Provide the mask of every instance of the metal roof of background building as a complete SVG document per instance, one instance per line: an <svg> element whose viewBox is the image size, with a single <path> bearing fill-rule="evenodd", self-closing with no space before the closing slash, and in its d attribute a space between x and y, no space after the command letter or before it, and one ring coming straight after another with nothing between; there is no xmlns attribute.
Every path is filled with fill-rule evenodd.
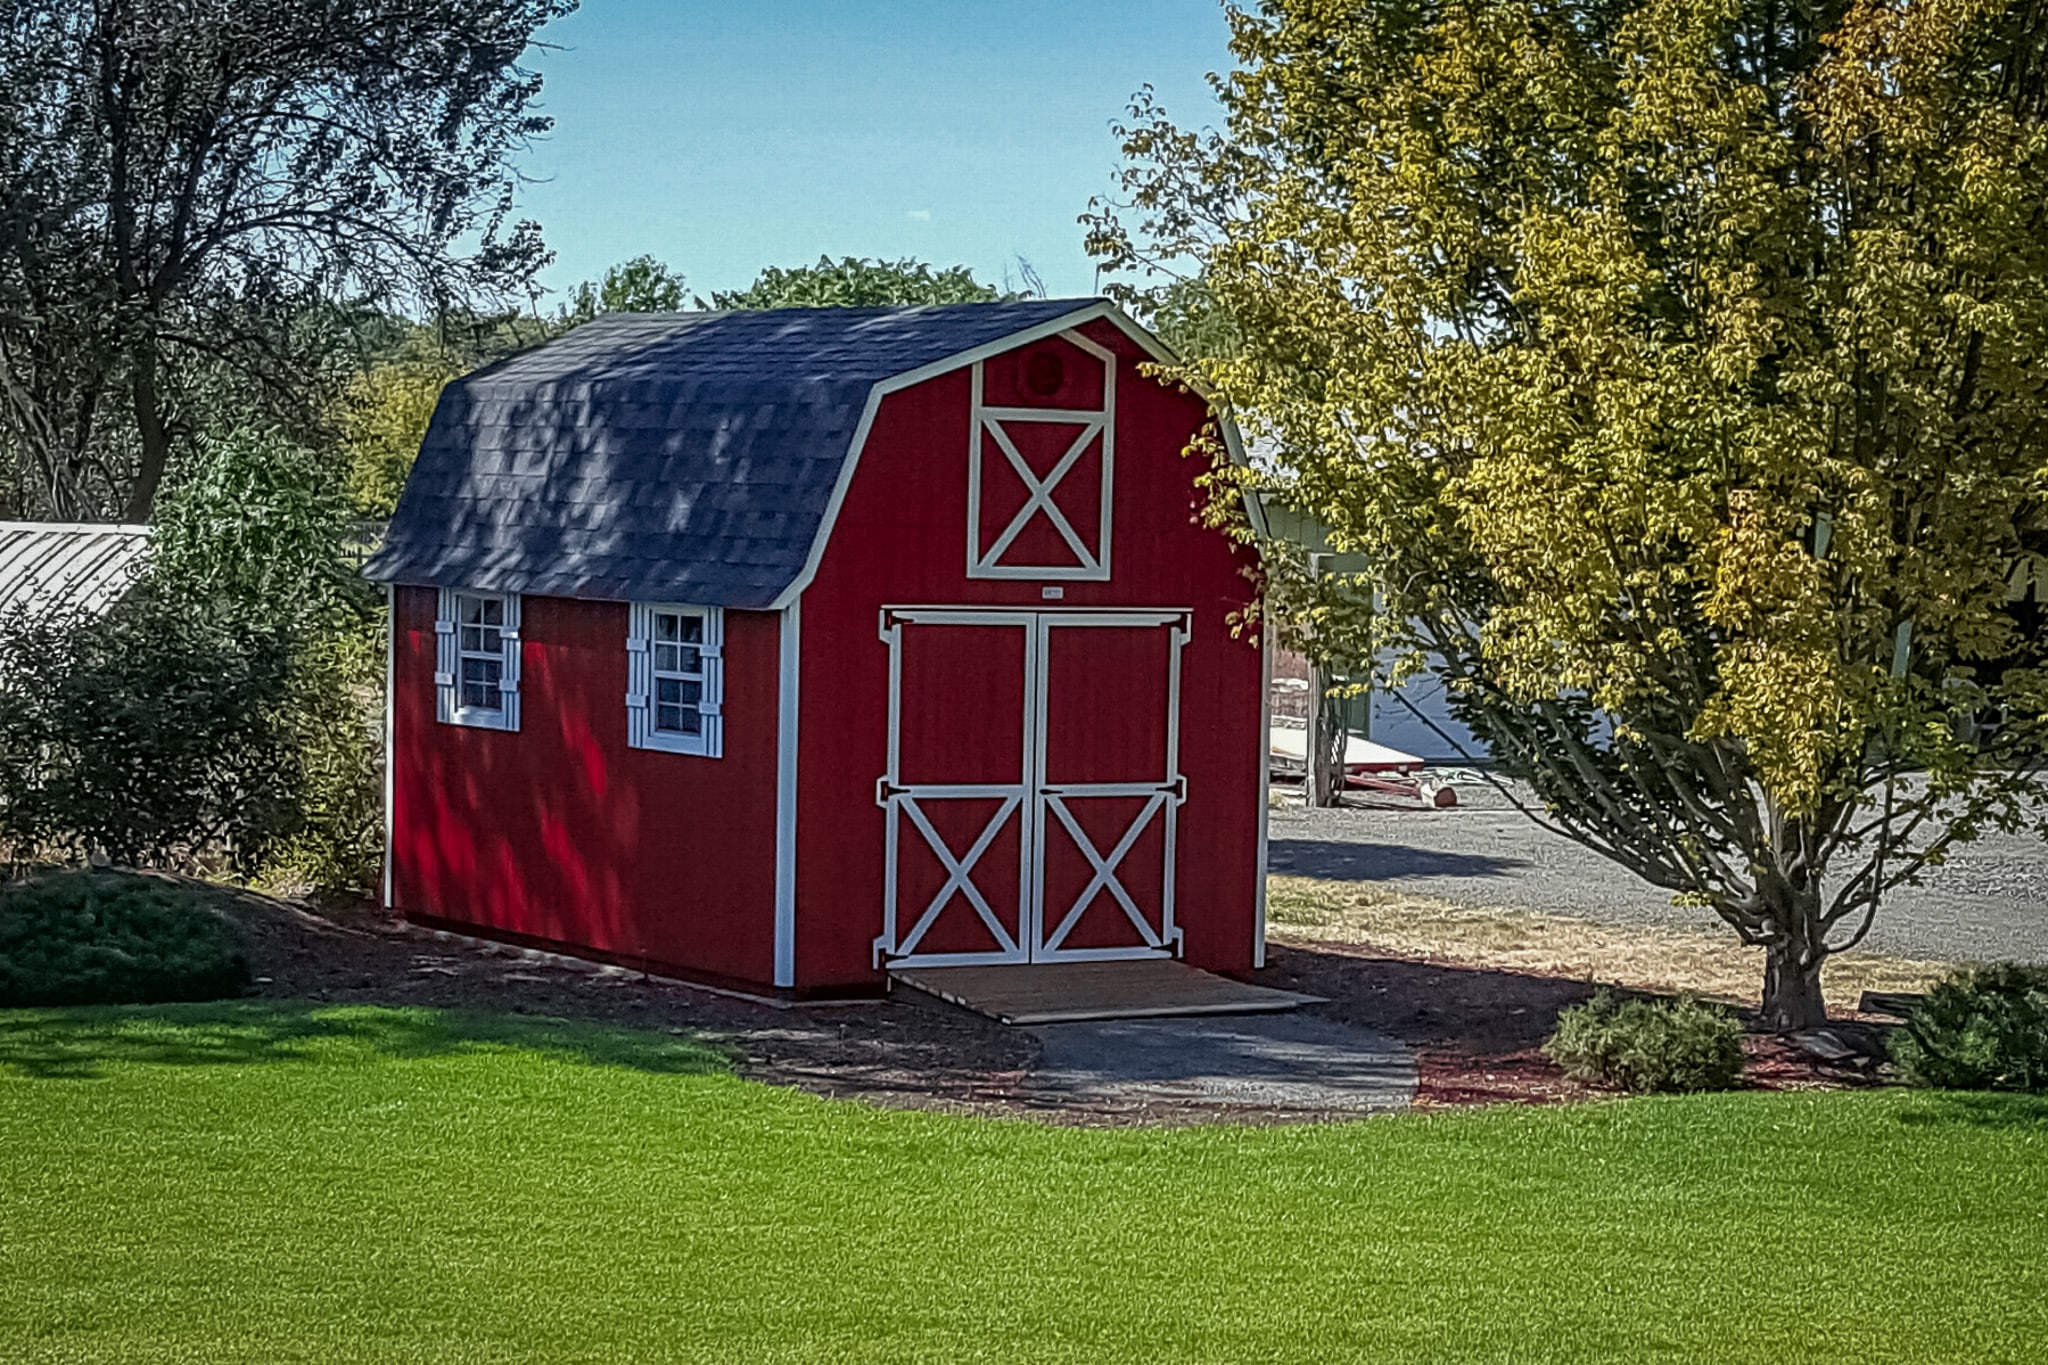
<svg viewBox="0 0 2048 1365"><path fill-rule="evenodd" d="M601 599L669 601L741 608L767 607L803 573L874 386L1026 331L1109 312L1100 300L1065 299L905 308L832 308L666 314L613 314L451 384L443 394L382 545L364 571L378 581Z"/></svg>
<svg viewBox="0 0 2048 1365"><path fill-rule="evenodd" d="M52 609L104 613L129 589L141 567L151 534L146 526L103 524L0 522L0 617L20 608L38 612Z"/></svg>

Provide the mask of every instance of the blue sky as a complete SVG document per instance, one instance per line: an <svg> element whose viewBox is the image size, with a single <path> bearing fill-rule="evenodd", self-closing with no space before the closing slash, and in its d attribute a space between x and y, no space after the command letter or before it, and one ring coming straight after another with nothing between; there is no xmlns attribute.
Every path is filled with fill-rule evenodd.
<svg viewBox="0 0 2048 1365"><path fill-rule="evenodd" d="M695 292L747 285L763 266L809 263L821 254L921 258L942 266L965 263L993 283L1019 254L1033 262L1054 295L1091 293L1095 277L1075 220L1092 195L1109 191L1120 154L1109 126L1141 84L1151 83L1180 122L1211 121L1205 73L1228 66L1227 31L1217 0L585 0L582 10L543 34L562 49L535 55L557 130L522 161L534 178L520 212L540 220L557 259L542 280L557 291L636 254L653 253L683 273Z"/></svg>

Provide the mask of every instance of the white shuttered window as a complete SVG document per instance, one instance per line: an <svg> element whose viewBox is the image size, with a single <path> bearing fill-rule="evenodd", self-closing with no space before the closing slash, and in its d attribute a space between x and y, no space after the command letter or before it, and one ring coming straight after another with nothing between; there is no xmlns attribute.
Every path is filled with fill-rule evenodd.
<svg viewBox="0 0 2048 1365"><path fill-rule="evenodd" d="M633 747L712 757L721 756L723 682L722 609L668 604L634 603L631 610L628 641L629 682L626 700L629 744Z"/></svg>
<svg viewBox="0 0 2048 1365"><path fill-rule="evenodd" d="M438 719L444 723L517 731L520 727L519 694L520 670L520 600L519 596L445 588L440 590L436 624L437 643L436 682Z"/></svg>

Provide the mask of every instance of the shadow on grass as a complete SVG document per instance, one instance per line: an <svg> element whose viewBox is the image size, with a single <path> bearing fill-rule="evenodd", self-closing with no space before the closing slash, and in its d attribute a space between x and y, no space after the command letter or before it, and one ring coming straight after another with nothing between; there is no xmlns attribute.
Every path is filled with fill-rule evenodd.
<svg viewBox="0 0 2048 1365"><path fill-rule="evenodd" d="M92 1079L112 1063L176 1066L238 1066L426 1059L487 1051L523 1051L569 1061L671 1075L716 1074L732 1069L727 1055L700 1038L616 1029L546 1018L436 1009L322 1005L311 1002L233 1002L212 1004L0 1010L0 1072L45 1079Z"/></svg>
<svg viewBox="0 0 2048 1365"><path fill-rule="evenodd" d="M1900 1123L1911 1126L1958 1125L1992 1128L2048 1128L2048 1096L1983 1092L1952 1092L1922 1091L1915 1094L1916 1103L1899 1115Z"/></svg>

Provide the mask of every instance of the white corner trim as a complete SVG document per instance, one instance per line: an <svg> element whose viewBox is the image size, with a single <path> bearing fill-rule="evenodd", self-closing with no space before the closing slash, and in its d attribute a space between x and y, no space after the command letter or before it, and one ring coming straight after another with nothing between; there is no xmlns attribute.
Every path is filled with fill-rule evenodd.
<svg viewBox="0 0 2048 1365"><path fill-rule="evenodd" d="M1253 967L1260 970L1266 965L1267 933L1267 895L1271 776L1271 701L1274 634L1270 621L1261 621L1260 750L1258 756L1258 824L1255 875L1255 920L1253 950Z"/></svg>
<svg viewBox="0 0 2048 1365"><path fill-rule="evenodd" d="M778 672L778 704L773 985L786 989L795 986L796 851L801 605L800 597L781 609Z"/></svg>
<svg viewBox="0 0 2048 1365"><path fill-rule="evenodd" d="M393 907L393 859L395 840L393 820L395 783L395 691L396 585L387 583L385 589L387 616L384 694L382 773L383 855L381 874L381 900L387 914Z"/></svg>

